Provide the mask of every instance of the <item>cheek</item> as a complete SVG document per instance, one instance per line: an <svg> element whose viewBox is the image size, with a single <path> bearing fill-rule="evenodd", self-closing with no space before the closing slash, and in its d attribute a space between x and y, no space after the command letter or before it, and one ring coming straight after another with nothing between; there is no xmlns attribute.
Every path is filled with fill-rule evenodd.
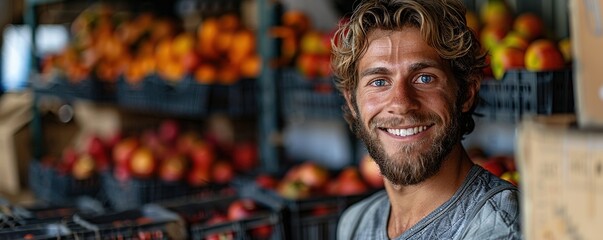
<svg viewBox="0 0 603 240"><path fill-rule="evenodd" d="M378 95L373 94L369 95L365 95L359 94L357 98L357 103L358 109L362 118L360 118L364 121L367 121L371 119L379 113L383 107L385 101Z"/></svg>

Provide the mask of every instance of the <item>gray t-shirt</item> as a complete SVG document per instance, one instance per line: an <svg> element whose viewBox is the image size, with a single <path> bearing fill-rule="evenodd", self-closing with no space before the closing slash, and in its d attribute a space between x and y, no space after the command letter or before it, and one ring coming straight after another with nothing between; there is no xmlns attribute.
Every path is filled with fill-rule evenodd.
<svg viewBox="0 0 603 240"><path fill-rule="evenodd" d="M519 192L517 188L506 181L500 179L477 165L474 165L462 185L451 198L396 239L477 239L481 240L492 239L521 239L520 225ZM361 240L372 239L384 240L388 239L387 232L387 225L390 209L390 202L384 189L352 206L345 211L338 224L337 237L342 240L357 239Z"/></svg>

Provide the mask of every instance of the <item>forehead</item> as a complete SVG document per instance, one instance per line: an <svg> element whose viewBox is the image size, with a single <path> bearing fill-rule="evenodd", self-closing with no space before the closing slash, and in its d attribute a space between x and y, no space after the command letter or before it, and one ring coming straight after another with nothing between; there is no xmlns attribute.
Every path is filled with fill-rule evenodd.
<svg viewBox="0 0 603 240"><path fill-rule="evenodd" d="M417 61L426 61L435 62L440 68L445 68L445 63L438 53L435 48L431 47L427 43L422 37L419 29L414 27L405 27L399 30L387 30L377 29L369 33L367 37L368 46L366 51L360 59L359 64L360 69L377 64L386 62L390 64L400 64L409 63Z"/></svg>

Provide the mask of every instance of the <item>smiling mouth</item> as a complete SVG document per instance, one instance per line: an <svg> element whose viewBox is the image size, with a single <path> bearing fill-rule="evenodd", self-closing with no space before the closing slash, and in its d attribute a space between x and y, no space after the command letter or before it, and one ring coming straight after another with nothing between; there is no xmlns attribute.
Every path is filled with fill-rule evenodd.
<svg viewBox="0 0 603 240"><path fill-rule="evenodd" d="M418 126L410 128L403 129L383 128L381 129L393 135L404 137L409 136L415 135L420 133L432 126L430 125L427 125L423 126Z"/></svg>

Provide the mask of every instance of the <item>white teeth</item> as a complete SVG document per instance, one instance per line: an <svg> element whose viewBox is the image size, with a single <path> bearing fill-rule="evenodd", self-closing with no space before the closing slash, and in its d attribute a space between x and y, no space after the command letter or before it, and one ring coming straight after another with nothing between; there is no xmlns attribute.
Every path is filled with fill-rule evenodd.
<svg viewBox="0 0 603 240"><path fill-rule="evenodd" d="M403 137L417 134L427 129L427 126L421 126L412 128L404 129L387 129L387 132L391 134L399 136L403 136Z"/></svg>

